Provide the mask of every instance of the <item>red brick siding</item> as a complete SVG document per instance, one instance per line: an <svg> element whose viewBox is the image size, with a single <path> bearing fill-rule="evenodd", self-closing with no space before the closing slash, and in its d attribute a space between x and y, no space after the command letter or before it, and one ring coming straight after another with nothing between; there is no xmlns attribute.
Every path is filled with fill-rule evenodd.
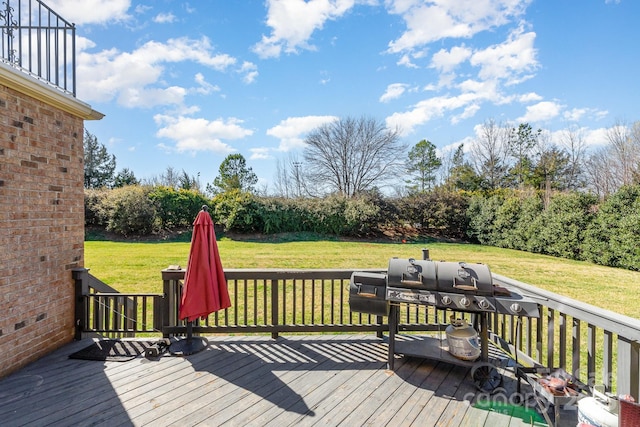
<svg viewBox="0 0 640 427"><path fill-rule="evenodd" d="M83 266L84 216L83 173L83 119L58 109L6 87L0 86L0 352L0 378L72 340L74 331L74 288L71 269Z"/></svg>

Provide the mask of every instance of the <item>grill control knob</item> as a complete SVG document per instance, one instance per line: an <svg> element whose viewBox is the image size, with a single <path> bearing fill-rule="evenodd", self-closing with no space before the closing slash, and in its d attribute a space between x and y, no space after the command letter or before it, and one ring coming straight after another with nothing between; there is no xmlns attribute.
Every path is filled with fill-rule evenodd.
<svg viewBox="0 0 640 427"><path fill-rule="evenodd" d="M478 302L479 307L484 310L488 310L490 307L490 303L485 299L483 299Z"/></svg>
<svg viewBox="0 0 640 427"><path fill-rule="evenodd" d="M510 308L513 312L518 313L521 311L522 311L522 307L517 303L512 303L514 304L511 304Z"/></svg>
<svg viewBox="0 0 640 427"><path fill-rule="evenodd" d="M452 299L448 296L443 296L441 300L442 304L445 305L450 305L452 303Z"/></svg>
<svg viewBox="0 0 640 427"><path fill-rule="evenodd" d="M471 301L466 297L462 297L460 300L460 304L464 307L469 307L471 303Z"/></svg>

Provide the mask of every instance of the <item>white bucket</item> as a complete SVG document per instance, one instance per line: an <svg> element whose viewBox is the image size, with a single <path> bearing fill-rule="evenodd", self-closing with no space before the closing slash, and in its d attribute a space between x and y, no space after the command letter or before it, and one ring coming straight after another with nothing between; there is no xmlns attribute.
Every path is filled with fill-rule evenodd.
<svg viewBox="0 0 640 427"><path fill-rule="evenodd" d="M578 422L597 427L618 427L618 416L608 411L608 405L593 397L586 397L578 401Z"/></svg>

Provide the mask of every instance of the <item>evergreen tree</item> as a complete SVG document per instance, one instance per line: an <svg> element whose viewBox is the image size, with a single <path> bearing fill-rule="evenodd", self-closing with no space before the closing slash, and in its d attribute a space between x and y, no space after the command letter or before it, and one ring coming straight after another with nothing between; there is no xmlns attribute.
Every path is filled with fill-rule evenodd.
<svg viewBox="0 0 640 427"><path fill-rule="evenodd" d="M132 170L128 169L129 168L124 168L115 176L113 185L115 189L116 188L123 187L129 185L135 185L140 184L138 180L135 176Z"/></svg>
<svg viewBox="0 0 640 427"><path fill-rule="evenodd" d="M207 184L207 190L214 194L222 193L234 190L253 192L258 179L252 168L246 166L246 159L240 154L230 154L224 159L219 168L219 174L214 180L213 185Z"/></svg>
<svg viewBox="0 0 640 427"><path fill-rule="evenodd" d="M409 152L408 156L409 160L407 170L411 177L407 182L409 190L415 193L424 193L435 185L436 173L442 164L442 160L437 157L436 148L434 144L426 140L420 140Z"/></svg>
<svg viewBox="0 0 640 427"><path fill-rule="evenodd" d="M83 143L84 147L84 184L85 188L99 188L112 186L114 179L114 174L116 166L116 160L115 156L108 153L106 147L98 142L97 138L85 129L84 139Z"/></svg>

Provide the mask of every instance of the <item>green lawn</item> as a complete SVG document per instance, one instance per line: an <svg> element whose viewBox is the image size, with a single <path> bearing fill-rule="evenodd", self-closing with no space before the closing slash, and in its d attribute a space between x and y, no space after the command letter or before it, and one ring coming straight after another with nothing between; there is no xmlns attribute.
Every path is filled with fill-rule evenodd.
<svg viewBox="0 0 640 427"><path fill-rule="evenodd" d="M429 247L431 259L437 260L476 262L488 264L492 271L562 295L633 317L639 317L640 295L629 290L640 288L640 273L512 250L477 245L444 243L415 244L326 241L302 241L278 243L237 241L222 237L218 243L224 268L282 268L305 269L354 268L386 268L390 257L420 258L422 247ZM92 274L122 292L162 292L161 270L168 266L177 264L186 267L190 243L137 243L102 241L86 241L85 246L85 265Z"/></svg>

